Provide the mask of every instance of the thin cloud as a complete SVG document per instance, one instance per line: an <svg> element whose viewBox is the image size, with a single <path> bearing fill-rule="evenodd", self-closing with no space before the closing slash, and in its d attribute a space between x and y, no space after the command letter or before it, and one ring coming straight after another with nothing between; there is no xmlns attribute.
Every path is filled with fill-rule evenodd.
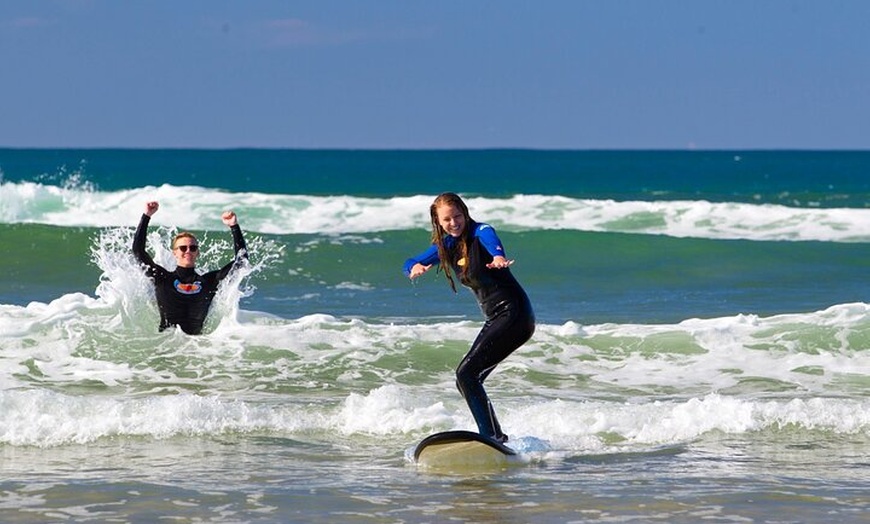
<svg viewBox="0 0 870 524"><path fill-rule="evenodd" d="M411 30L403 29L373 30L343 30L322 27L305 20L294 18L266 20L262 25L268 44L276 47L291 46L332 46L363 41L375 41L402 40L426 38L434 34L434 30Z"/></svg>
<svg viewBox="0 0 870 524"><path fill-rule="evenodd" d="M21 29L27 29L47 27L57 25L57 20L38 17L19 17L11 20L7 25L14 28Z"/></svg>
<svg viewBox="0 0 870 524"><path fill-rule="evenodd" d="M298 19L277 19L267 21L262 24L264 30L263 35L271 45L304 45L317 44L320 38L308 22Z"/></svg>

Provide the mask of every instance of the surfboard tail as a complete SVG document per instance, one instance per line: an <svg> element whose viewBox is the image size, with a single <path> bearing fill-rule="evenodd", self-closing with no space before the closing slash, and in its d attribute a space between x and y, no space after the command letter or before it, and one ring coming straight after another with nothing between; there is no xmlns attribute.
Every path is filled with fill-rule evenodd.
<svg viewBox="0 0 870 524"><path fill-rule="evenodd" d="M466 431L449 431L434 434L425 438L419 443L414 452L414 460L419 465L432 468L461 469L467 468L476 469L488 467L504 467L512 457L516 456L517 452L502 443L474 432Z"/></svg>

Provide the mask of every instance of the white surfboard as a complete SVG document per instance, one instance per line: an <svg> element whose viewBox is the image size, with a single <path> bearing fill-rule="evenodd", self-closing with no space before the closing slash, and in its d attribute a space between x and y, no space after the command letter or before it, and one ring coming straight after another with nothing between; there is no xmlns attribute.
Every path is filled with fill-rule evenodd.
<svg viewBox="0 0 870 524"><path fill-rule="evenodd" d="M428 436L419 443L414 452L414 459L417 464L424 467L436 469L474 469L474 470L505 467L517 456L517 452L505 445L490 438L474 432L458 430L438 433Z"/></svg>

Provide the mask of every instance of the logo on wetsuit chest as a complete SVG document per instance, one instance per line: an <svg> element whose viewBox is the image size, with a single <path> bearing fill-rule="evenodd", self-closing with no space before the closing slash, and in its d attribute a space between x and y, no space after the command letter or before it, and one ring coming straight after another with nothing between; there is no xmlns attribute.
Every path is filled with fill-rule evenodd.
<svg viewBox="0 0 870 524"><path fill-rule="evenodd" d="M187 295L192 295L201 292L202 288L201 282L197 281L190 283L182 283L177 278L174 282L174 286L177 292Z"/></svg>

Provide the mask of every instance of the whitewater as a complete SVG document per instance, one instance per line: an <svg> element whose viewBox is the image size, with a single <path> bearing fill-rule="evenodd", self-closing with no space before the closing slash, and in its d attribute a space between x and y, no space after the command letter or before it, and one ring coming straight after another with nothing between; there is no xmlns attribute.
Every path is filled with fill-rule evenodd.
<svg viewBox="0 0 870 524"><path fill-rule="evenodd" d="M866 474L870 461L870 290L865 255L870 226L861 156L853 153L444 152L104 151L0 151L0 333L0 521L365 522L830 522L862 522L870 505ZM499 366L485 384L520 460L503 470L437 472L418 469L410 455L416 443L435 431L475 428L455 384L454 369L483 324L467 290L455 295L435 271L412 283L401 272L401 263L429 244L428 206L438 191L407 189L408 173L450 182L466 199L473 217L496 227L538 314L536 336ZM194 230L202 241L201 270L216 269L231 257L232 245L219 213L233 208L248 242L251 262L221 287L201 336L159 330L152 285L130 253L131 238L146 200L160 201L146 244L157 262L171 268L170 238L180 230ZM63 180L19 174L58 156L89 157L87 169ZM498 188L488 193L453 172L499 173ZM227 159L268 176L242 185ZM841 173L822 185L814 181L827 172ZM331 177L313 176L326 164ZM305 171L310 178L277 175ZM659 180L648 173L674 172Z"/></svg>

